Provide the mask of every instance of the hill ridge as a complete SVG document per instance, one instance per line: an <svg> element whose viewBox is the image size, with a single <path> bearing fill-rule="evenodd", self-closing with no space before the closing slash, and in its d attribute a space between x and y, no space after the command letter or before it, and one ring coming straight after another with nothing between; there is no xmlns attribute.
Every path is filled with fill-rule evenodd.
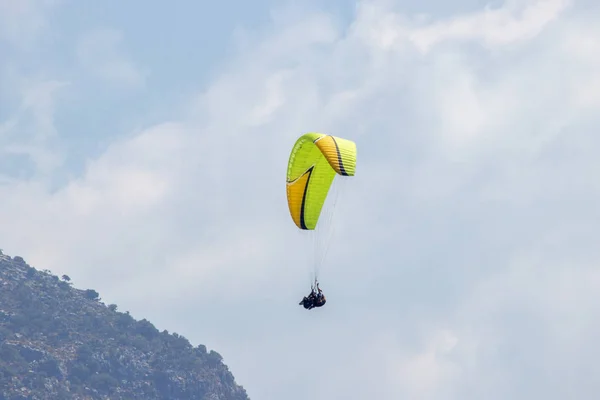
<svg viewBox="0 0 600 400"><path fill-rule="evenodd" d="M104 305L95 289L75 289L66 274L60 278L49 271L33 268L19 256L11 257L0 251L0 400L50 399L103 400L155 400L197 399L202 400L249 400L245 389L237 383L219 353L201 344L195 347L183 336L165 330L161 332L147 319L136 320L127 312L119 312L115 304Z"/></svg>

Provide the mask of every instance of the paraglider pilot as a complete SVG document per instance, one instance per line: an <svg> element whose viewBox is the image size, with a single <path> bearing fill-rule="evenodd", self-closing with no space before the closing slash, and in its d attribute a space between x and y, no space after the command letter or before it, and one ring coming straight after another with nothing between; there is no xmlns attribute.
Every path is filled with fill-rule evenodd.
<svg viewBox="0 0 600 400"><path fill-rule="evenodd" d="M309 310L316 307L322 307L326 302L325 296L322 291L319 287L319 283L315 280L316 286L311 285L311 293L303 298L303 300L298 304L301 305L306 309Z"/></svg>

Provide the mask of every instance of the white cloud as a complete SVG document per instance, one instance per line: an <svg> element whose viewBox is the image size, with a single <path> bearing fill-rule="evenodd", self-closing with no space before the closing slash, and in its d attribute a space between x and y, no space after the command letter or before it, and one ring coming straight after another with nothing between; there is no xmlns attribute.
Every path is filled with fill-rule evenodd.
<svg viewBox="0 0 600 400"><path fill-rule="evenodd" d="M23 155L33 166L29 168L23 163L20 168L32 169L30 173L35 175L39 173L48 176L62 163L62 155L57 145L57 134L54 121L54 117L56 109L56 95L69 83L50 80L48 81L36 82L26 81L18 84L18 93L21 97L20 105L16 113L0 124L0 154L7 157Z"/></svg>
<svg viewBox="0 0 600 400"><path fill-rule="evenodd" d="M421 51L427 51L436 44L451 40L457 41L470 40L477 40L491 47L502 45L507 45L531 39L538 35L549 24L556 20L559 16L571 2L567 0L537 0L535 1L518 1L505 3L502 7L495 9L487 9L466 15L462 15L448 20L430 24L424 28L418 29L411 33L409 37Z"/></svg>
<svg viewBox="0 0 600 400"><path fill-rule="evenodd" d="M57 134L55 126L55 114L57 107L57 98L69 83L63 79L49 78L44 66L37 65L33 74L25 65L42 41L52 37L53 33L49 28L48 14L54 11L61 1L47 0L26 0L20 1L0 0L0 45L5 44L0 64L0 180L9 181L15 178L27 178L41 174L48 178L63 161L61 152L57 145Z"/></svg>
<svg viewBox="0 0 600 400"><path fill-rule="evenodd" d="M106 28L89 31L78 40L76 52L79 62L94 75L109 82L114 82L132 86L138 86L143 84L147 76L147 72L141 69L124 51L121 47L123 42L122 33L116 29Z"/></svg>
<svg viewBox="0 0 600 400"><path fill-rule="evenodd" d="M0 39L20 49L31 49L34 43L49 26L46 15L52 8L60 4L61 0L0 0Z"/></svg>
<svg viewBox="0 0 600 400"><path fill-rule="evenodd" d="M213 85L192 104L188 118L147 128L113 144L102 156L90 161L84 175L50 194L41 182L15 183L0 188L0 220L13 224L0 237L5 253L22 255L37 267L71 275L76 284L96 288L107 301L219 350L240 382L257 398L346 398L413 399L590 398L598 389L585 371L595 371L593 343L599 327L594 318L600 257L594 239L600 185L596 185L599 99L593 89L599 81L598 25L580 17L575 4L566 15L567 2L548 0L512 2L500 8L437 20L413 20L376 1L360 3L354 23L344 33L325 15L279 14L272 32L239 43L240 52ZM322 312L308 314L297 308L307 268L286 207L283 179L290 148L298 134L316 129L357 140L359 148L358 174L346 186L323 282L330 300ZM103 33L95 37L109 49L98 60L110 60L118 35ZM136 82L135 73L118 73L117 78ZM312 370L317 359L324 368Z"/></svg>
<svg viewBox="0 0 600 400"><path fill-rule="evenodd" d="M391 364L389 375L392 389L395 385L398 391L397 396L402 397L429 399L444 398L449 388L461 374L461 366L451 358L451 354L454 350L459 340L453 332L443 329L436 332L421 349L414 354L408 356L397 365ZM389 393L391 399L392 393Z"/></svg>

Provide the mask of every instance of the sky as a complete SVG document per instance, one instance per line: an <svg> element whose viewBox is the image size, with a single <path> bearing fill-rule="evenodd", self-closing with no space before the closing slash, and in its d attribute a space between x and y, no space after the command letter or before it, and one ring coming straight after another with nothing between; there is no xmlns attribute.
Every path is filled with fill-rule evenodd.
<svg viewBox="0 0 600 400"><path fill-rule="evenodd" d="M119 309L217 351L253 400L398 399L424 400L595 399L600 388L597 338L600 334L600 247L596 244L600 213L600 4L589 0L444 1L440 0L278 1L165 2L147 1L0 0L0 246L7 255L21 255L31 266L70 276L77 288L95 288L106 304L116 303ZM313 244L299 233L289 215L285 195L285 173L291 146L300 135L313 130L355 140L358 150L356 176L345 180L335 209L334 230L319 279L329 302L322 309L306 311L297 304L309 290Z"/></svg>

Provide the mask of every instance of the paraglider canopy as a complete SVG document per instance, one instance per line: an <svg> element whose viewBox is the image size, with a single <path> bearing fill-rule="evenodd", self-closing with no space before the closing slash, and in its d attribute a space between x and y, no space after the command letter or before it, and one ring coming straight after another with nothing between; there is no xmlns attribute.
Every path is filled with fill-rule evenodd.
<svg viewBox="0 0 600 400"><path fill-rule="evenodd" d="M334 178L336 174L344 176L354 176L356 165L356 144L349 140L319 133L308 133L301 136L296 142L292 149L287 168L287 197L290 214L297 227L303 230L315 230L321 211Z"/></svg>

